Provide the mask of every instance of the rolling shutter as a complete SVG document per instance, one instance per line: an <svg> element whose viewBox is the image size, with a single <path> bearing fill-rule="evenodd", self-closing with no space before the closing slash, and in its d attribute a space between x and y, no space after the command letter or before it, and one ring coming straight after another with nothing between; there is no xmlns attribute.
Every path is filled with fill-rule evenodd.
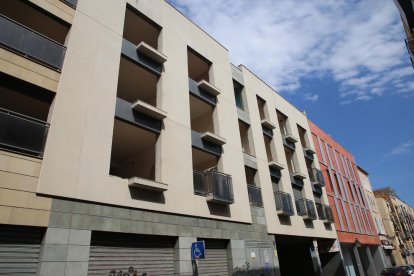
<svg viewBox="0 0 414 276"><path fill-rule="evenodd" d="M221 240L205 239L205 259L199 260L198 263L198 271L199 275L208 276L217 276L228 275L227 250L228 240Z"/></svg>
<svg viewBox="0 0 414 276"><path fill-rule="evenodd" d="M91 242L88 275L103 275L108 276L112 270L126 272L131 266L137 271L137 275L141 275L146 272L148 276L174 275L174 250L175 238L162 236L140 235L119 233L101 232L93 232ZM131 276L135 273L130 273Z"/></svg>
<svg viewBox="0 0 414 276"><path fill-rule="evenodd" d="M21 276L32 275L36 275L39 260L40 246L45 232L45 228L30 227L8 226L0 226L0 275L17 275Z"/></svg>

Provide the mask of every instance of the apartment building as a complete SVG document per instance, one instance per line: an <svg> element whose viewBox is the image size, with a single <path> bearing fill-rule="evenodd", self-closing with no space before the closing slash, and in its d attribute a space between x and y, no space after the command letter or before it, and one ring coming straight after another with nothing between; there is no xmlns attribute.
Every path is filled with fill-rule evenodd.
<svg viewBox="0 0 414 276"><path fill-rule="evenodd" d="M360 181L364 191L372 217L375 223L375 228L380 240L382 245L379 249L379 253L380 253L383 261L381 270L385 267L391 267L392 265L391 258L392 254L392 250L395 250L395 248L392 244L392 240L388 236L383 223L382 218L377 205L369 177L369 173L358 164L357 168Z"/></svg>
<svg viewBox="0 0 414 276"><path fill-rule="evenodd" d="M353 155L337 142L333 138L312 122L308 121L311 131L322 173L324 179L326 184L326 189L330 205L332 206L333 214L341 252L343 257L342 261L346 271L346 275L378 275L384 266L380 248L380 241L377 234L367 198L366 197L357 171L357 167Z"/></svg>
<svg viewBox="0 0 414 276"><path fill-rule="evenodd" d="M394 265L414 264L414 249L413 245L414 225L414 221L413 208L400 199L396 193L395 190L390 187L383 188L374 190L375 197L387 234L390 238L395 249L392 252L391 260Z"/></svg>
<svg viewBox="0 0 414 276"><path fill-rule="evenodd" d="M308 275L338 275L340 252L335 249L336 231L306 115L290 104L244 66L236 67L230 64L228 50L163 0L117 1L87 0L16 0L0 2L0 71L0 265L2 272L18 275L116 275L120 273L156 275L216 275L234 275L246 269L268 275L290 275L299 268ZM191 247L195 241L205 241L205 259L192 260Z"/></svg>
<svg viewBox="0 0 414 276"><path fill-rule="evenodd" d="M406 34L406 37L405 42L411 63L414 69L414 4L412 0L394 0L394 2L397 7L400 14L401 19L404 30Z"/></svg>

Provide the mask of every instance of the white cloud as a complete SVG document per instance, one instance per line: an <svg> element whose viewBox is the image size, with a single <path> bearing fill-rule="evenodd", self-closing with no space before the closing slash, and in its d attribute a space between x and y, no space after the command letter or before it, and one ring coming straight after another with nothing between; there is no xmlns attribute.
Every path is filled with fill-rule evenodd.
<svg viewBox="0 0 414 276"><path fill-rule="evenodd" d="M404 143L400 145L399 145L393 149L387 154L386 153L386 157L397 155L406 154L411 152L413 145L414 147L414 142L413 140L409 140L409 141Z"/></svg>
<svg viewBox="0 0 414 276"><path fill-rule="evenodd" d="M311 102L315 102L319 99L319 95L317 94L311 95L313 94L305 94L304 97L304 99Z"/></svg>
<svg viewBox="0 0 414 276"><path fill-rule="evenodd" d="M359 100L368 100L386 94L409 96L414 95L413 79L414 71L409 65L409 59L404 43L404 34L397 9L392 1L386 0L343 1L323 0L306 1L294 0L263 0L259 1L241 0L236 1L224 0L173 0L174 4L200 26L229 49L232 62L236 64L242 63L279 91L284 92L293 92L301 87L302 78L330 76L339 83L340 94L343 99L341 104Z"/></svg>

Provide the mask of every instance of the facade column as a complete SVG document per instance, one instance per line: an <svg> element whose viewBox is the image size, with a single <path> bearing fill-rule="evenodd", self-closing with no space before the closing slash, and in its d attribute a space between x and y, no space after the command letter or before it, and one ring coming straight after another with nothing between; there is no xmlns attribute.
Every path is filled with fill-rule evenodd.
<svg viewBox="0 0 414 276"><path fill-rule="evenodd" d="M62 228L48 228L41 245L37 275L42 276L54 275L55 276L78 276L87 275L88 271L89 254L91 237L91 231L89 230L66 229Z"/></svg>
<svg viewBox="0 0 414 276"><path fill-rule="evenodd" d="M358 247L355 245L353 245L353 253L355 258L358 271L359 275L361 276L365 276L365 274L361 260L358 250Z"/></svg>
<svg viewBox="0 0 414 276"><path fill-rule="evenodd" d="M318 245L317 240L313 240L314 254L312 254L312 261L314 269L314 274L318 276L322 276L322 267L321 263L318 249Z"/></svg>
<svg viewBox="0 0 414 276"><path fill-rule="evenodd" d="M192 243L197 241L197 239L193 237L178 237L177 241L174 248L175 271L174 275L193 275L193 270L191 256L191 247Z"/></svg>
<svg viewBox="0 0 414 276"><path fill-rule="evenodd" d="M228 270L232 272L235 267L239 267L244 266L247 260L246 257L245 243L244 240L230 240L229 244L227 248L227 256Z"/></svg>
<svg viewBox="0 0 414 276"><path fill-rule="evenodd" d="M364 246L364 249L368 259L369 263L368 272L369 276L374 276L378 275L377 273L375 264L373 260L369 246Z"/></svg>

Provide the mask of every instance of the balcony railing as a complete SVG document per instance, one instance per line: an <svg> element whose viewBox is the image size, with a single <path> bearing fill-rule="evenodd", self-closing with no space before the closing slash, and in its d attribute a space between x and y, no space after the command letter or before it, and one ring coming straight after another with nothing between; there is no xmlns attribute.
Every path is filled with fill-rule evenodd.
<svg viewBox="0 0 414 276"><path fill-rule="evenodd" d="M261 190L261 188L253 185L247 185L248 190L249 200L250 204L254 206L262 207L263 205Z"/></svg>
<svg viewBox="0 0 414 276"><path fill-rule="evenodd" d="M66 49L66 47L58 43L39 33L38 33L15 21L0 14L0 45L37 61L56 70L60 71L62 67Z"/></svg>
<svg viewBox="0 0 414 276"><path fill-rule="evenodd" d="M49 126L47 123L12 111L0 108L0 146L4 148L36 156L42 156Z"/></svg>
<svg viewBox="0 0 414 276"><path fill-rule="evenodd" d="M204 172L197 171L193 171L194 190L196 194L203 195L207 197L207 201L212 202L224 204L230 204L234 203L234 200L232 184L232 180L231 176L214 170L209 170Z"/></svg>
<svg viewBox="0 0 414 276"><path fill-rule="evenodd" d="M332 223L334 220L332 210L330 206L319 203L315 203L316 209L319 219L326 223Z"/></svg>
<svg viewBox="0 0 414 276"><path fill-rule="evenodd" d="M315 186L319 186L321 187L325 186L325 184L322 172L318 169L314 168L310 168L309 167L308 172L310 179L311 183L315 185Z"/></svg>
<svg viewBox="0 0 414 276"><path fill-rule="evenodd" d="M408 52L409 53L412 65L414 68L414 36L410 36L412 37L406 39L405 41Z"/></svg>
<svg viewBox="0 0 414 276"><path fill-rule="evenodd" d="M287 193L279 191L275 192L274 193L277 213L280 215L290 216L294 215L294 211L292 201L291 195Z"/></svg>
<svg viewBox="0 0 414 276"><path fill-rule="evenodd" d="M315 204L317 213L320 220L325 221L326 221L326 218L325 209L323 204L319 203L316 202Z"/></svg>
<svg viewBox="0 0 414 276"><path fill-rule="evenodd" d="M325 214L327 222L332 223L334 222L334 218L333 214L332 209L330 206L326 205L324 206Z"/></svg>
<svg viewBox="0 0 414 276"><path fill-rule="evenodd" d="M315 207L313 201L307 199L301 198L303 199L296 200L296 206L298 215L302 216L305 219L311 220L315 220L317 218L316 216L316 212Z"/></svg>

